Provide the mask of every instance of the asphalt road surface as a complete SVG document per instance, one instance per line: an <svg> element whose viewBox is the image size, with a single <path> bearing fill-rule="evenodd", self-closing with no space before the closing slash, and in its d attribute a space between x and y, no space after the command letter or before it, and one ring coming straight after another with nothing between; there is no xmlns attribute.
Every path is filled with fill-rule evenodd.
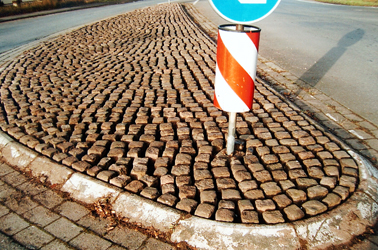
<svg viewBox="0 0 378 250"><path fill-rule="evenodd" d="M280 4L272 14L263 20L253 24L261 28L260 55L274 62L282 68L299 77L351 110L378 126L378 14L378 8L343 6L319 3L314 1L282 0ZM207 0L201 0L194 5L217 25L228 23L217 15L212 9Z"/></svg>
<svg viewBox="0 0 378 250"><path fill-rule="evenodd" d="M146 0L129 3L105 6L103 7L91 8L72 11L43 16L36 17L1 23L0 26L0 55L4 52L40 39L59 32L74 28L117 15L140 8L150 6L158 3L167 2L163 0Z"/></svg>

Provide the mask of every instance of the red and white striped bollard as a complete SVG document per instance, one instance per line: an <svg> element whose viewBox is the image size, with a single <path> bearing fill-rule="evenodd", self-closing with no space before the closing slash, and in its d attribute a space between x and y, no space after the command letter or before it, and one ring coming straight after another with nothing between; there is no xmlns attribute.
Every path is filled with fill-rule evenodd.
<svg viewBox="0 0 378 250"><path fill-rule="evenodd" d="M248 25L240 25L228 24L219 26L218 34L217 55L217 62L215 80L214 105L218 108L230 112L229 117L229 126L227 142L227 154L231 155L234 150L236 117L236 112L246 112L252 109L254 89L254 84L256 73L258 51L260 34L261 29L257 27Z"/></svg>

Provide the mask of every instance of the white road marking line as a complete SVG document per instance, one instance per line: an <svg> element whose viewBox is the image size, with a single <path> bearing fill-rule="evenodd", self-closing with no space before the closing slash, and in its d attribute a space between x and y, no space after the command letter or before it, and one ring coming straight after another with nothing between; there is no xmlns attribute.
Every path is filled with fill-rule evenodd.
<svg viewBox="0 0 378 250"><path fill-rule="evenodd" d="M338 122L338 120L330 114L328 113L326 113L326 117L327 116L336 122Z"/></svg>
<svg viewBox="0 0 378 250"><path fill-rule="evenodd" d="M366 139L364 137L360 135L354 130L349 130L349 132L353 134L359 138L360 139Z"/></svg>
<svg viewBox="0 0 378 250"><path fill-rule="evenodd" d="M314 1L302 0L298 0L296 1L302 2L316 4L327 5L331 5L333 4L320 2ZM334 3L333 5L335 5Z"/></svg>

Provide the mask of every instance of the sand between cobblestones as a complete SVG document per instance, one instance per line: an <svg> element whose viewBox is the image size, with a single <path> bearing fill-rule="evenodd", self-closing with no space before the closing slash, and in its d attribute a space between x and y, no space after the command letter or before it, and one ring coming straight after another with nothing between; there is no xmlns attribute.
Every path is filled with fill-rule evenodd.
<svg viewBox="0 0 378 250"><path fill-rule="evenodd" d="M76 170L161 203L204 218L230 222L272 224L294 221L318 215L341 204L354 192L358 184L358 171L356 163L348 153L301 114L273 93L257 80L252 112L238 114L236 131L238 139L234 157L226 157L224 148L227 135L228 115L213 106L213 92L216 57L216 44L187 16L183 6L178 4L164 4L135 11L90 25L44 43L26 52L7 66L1 73L1 99L0 122L1 129L27 146L56 161Z"/></svg>

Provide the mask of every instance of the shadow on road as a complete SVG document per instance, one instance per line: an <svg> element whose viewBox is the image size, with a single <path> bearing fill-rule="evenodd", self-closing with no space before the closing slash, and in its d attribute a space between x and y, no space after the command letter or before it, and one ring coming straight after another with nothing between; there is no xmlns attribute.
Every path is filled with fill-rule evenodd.
<svg viewBox="0 0 378 250"><path fill-rule="evenodd" d="M299 78L304 81L310 85L310 86L315 87L318 82L319 82L335 63L336 63L349 47L353 45L362 39L365 33L365 31L359 28L344 35L339 41L336 47L334 47L330 50L321 58L309 69ZM300 89L296 94L296 96L300 94Z"/></svg>

